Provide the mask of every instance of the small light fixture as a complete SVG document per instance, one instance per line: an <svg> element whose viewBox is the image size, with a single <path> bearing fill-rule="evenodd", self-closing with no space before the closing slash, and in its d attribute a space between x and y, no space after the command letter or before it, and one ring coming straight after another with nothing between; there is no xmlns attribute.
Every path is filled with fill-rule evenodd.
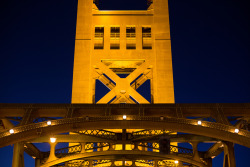
<svg viewBox="0 0 250 167"><path fill-rule="evenodd" d="M51 121L49 121L51 120L47 121L47 125L51 125Z"/></svg>
<svg viewBox="0 0 250 167"><path fill-rule="evenodd" d="M201 123L203 122L199 120L197 123L199 125L203 124Z"/></svg>
<svg viewBox="0 0 250 167"><path fill-rule="evenodd" d="M125 115L123 115L123 120L126 120L127 118L127 116Z"/></svg>
<svg viewBox="0 0 250 167"><path fill-rule="evenodd" d="M216 157L215 156L211 156L212 159Z"/></svg>
<svg viewBox="0 0 250 167"><path fill-rule="evenodd" d="M163 121L164 119L164 117L162 116L160 116L160 120Z"/></svg>
<svg viewBox="0 0 250 167"><path fill-rule="evenodd" d="M13 128L12 130L11 128L9 131L10 134L13 134L14 132Z"/></svg>
<svg viewBox="0 0 250 167"><path fill-rule="evenodd" d="M175 160L174 163L177 164L180 162L177 160Z"/></svg>
<svg viewBox="0 0 250 167"><path fill-rule="evenodd" d="M52 137L51 136L50 141L51 143L55 143L56 142L56 138Z"/></svg>
<svg viewBox="0 0 250 167"><path fill-rule="evenodd" d="M239 129L236 128L234 131L235 133L239 133Z"/></svg>

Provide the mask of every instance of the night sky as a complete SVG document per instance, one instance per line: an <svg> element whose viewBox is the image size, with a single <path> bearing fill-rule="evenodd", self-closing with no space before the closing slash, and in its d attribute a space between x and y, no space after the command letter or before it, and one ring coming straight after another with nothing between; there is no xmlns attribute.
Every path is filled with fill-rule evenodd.
<svg viewBox="0 0 250 167"><path fill-rule="evenodd" d="M176 103L250 103L250 98L250 12L247 1L240 0L169 0L170 22L172 47L174 82ZM73 70L75 27L76 22L77 0L0 0L0 103L71 103L72 76ZM124 9L133 10L138 9L142 10L146 8L146 0L100 0L100 9L110 10L119 9ZM236 162L238 167L246 167L249 165L248 160L250 153L250 149L237 145L235 146L236 155ZM12 146L8 146L0 149L0 154L1 166L6 167L10 167L12 159ZM222 162L223 154L221 154L213 160L214 167L218 167L222 166ZM34 167L34 160L25 155L25 163L26 167ZM202 144L200 148L206 148Z"/></svg>

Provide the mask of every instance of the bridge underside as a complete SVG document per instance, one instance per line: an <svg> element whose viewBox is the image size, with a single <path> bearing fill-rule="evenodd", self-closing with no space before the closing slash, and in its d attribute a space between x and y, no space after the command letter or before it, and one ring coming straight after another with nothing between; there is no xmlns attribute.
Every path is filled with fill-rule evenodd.
<svg viewBox="0 0 250 167"><path fill-rule="evenodd" d="M182 104L138 105L125 104L115 105L98 105L76 104L0 104L1 129L0 138L0 148L14 143L13 167L18 167L23 166L23 153L26 152L36 160L36 167L59 166L77 167L86 166L189 166L212 167L212 159L224 151L224 166L235 167L234 148L234 143L239 144L250 148L250 134L249 130L250 104ZM50 150L47 152L41 151L36 147L36 143L50 143ZM161 139L166 137L171 143L166 152L162 152ZM200 151L198 143L212 143L212 145L207 151ZM63 148L55 148L58 143L71 143L71 145ZM181 147L180 144L176 145L175 143L189 143L193 147ZM49 141L52 137L57 141L54 142ZM232 125L231 122L237 122Z"/></svg>

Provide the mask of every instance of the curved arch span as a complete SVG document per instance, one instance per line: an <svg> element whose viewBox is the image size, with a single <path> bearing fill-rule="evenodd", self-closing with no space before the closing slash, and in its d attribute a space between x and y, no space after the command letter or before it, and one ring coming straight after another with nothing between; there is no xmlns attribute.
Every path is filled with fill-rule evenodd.
<svg viewBox="0 0 250 167"><path fill-rule="evenodd" d="M184 162L200 167L207 167L203 163L190 159L183 157L175 155L163 155L159 153L155 152L139 151L131 150L133 151L123 150L124 151L119 150L115 151L108 151L94 152L90 152L75 154L71 155L48 162L44 163L46 164L41 165L41 167L48 167L65 162L72 160L78 160L76 159L87 158L85 159L96 157L103 156L101 157L116 155L133 155L139 158L142 157L148 156L153 159L171 159L180 161Z"/></svg>
<svg viewBox="0 0 250 167"><path fill-rule="evenodd" d="M8 130L0 134L0 147L2 147L19 142L30 140L39 137L46 135L50 135L67 132L80 130L101 129L160 129L164 129L177 132L181 132L194 134L204 136L215 138L225 141L236 143L250 148L250 132L241 129L239 133L234 133L234 127L218 123L206 122L202 122L202 125L197 125L197 121L188 119L168 118L164 119L163 121L157 118L151 117L129 120L119 120L116 118L107 118L100 117L96 118L92 118L87 120L84 118L67 118L53 121L51 126L44 122L38 123L34 123L13 128L15 134L11 134Z"/></svg>

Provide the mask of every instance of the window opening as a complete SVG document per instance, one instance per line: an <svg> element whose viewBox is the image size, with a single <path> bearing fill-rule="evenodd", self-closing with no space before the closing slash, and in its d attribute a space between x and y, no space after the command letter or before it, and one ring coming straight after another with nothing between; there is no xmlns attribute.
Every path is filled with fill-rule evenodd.
<svg viewBox="0 0 250 167"><path fill-rule="evenodd" d="M110 49L120 49L120 27L111 27L110 40Z"/></svg>
<svg viewBox="0 0 250 167"><path fill-rule="evenodd" d="M95 32L94 45L94 49L103 49L104 47L104 27L95 27Z"/></svg>
<svg viewBox="0 0 250 167"><path fill-rule="evenodd" d="M152 45L151 34L151 27L142 27L142 45L143 49L152 49Z"/></svg>
<svg viewBox="0 0 250 167"><path fill-rule="evenodd" d="M135 27L126 27L126 48L129 49L136 49L136 32Z"/></svg>

